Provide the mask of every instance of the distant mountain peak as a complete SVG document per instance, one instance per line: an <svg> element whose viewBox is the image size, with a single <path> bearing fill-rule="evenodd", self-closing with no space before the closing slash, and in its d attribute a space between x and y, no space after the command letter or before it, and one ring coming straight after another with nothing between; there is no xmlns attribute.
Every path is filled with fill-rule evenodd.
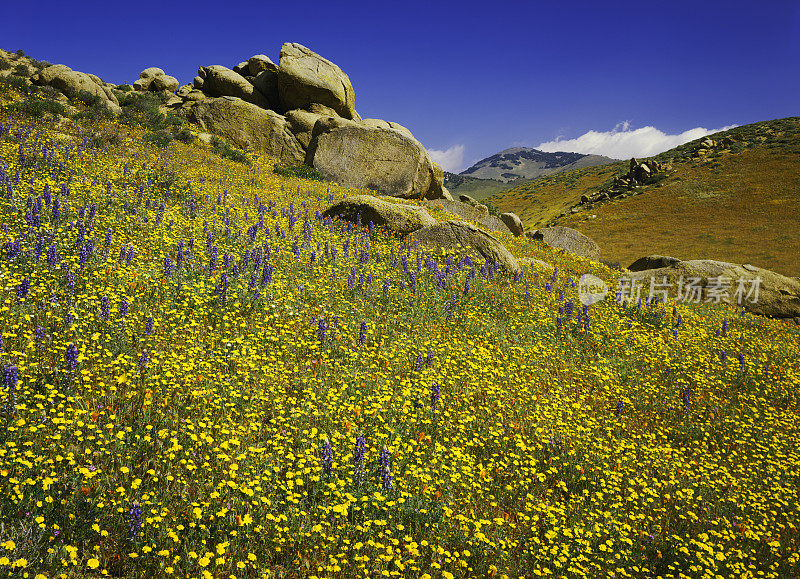
<svg viewBox="0 0 800 579"><path fill-rule="evenodd" d="M530 179L563 171L610 163L617 160L598 155L588 155L570 152L546 152L527 147L516 146L508 148L480 161L463 171L459 175L487 179L492 179L506 183L519 179Z"/></svg>

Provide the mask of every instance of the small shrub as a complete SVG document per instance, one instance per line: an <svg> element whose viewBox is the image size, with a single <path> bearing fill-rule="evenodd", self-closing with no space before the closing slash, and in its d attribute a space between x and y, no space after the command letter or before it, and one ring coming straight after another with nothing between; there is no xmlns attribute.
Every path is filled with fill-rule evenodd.
<svg viewBox="0 0 800 579"><path fill-rule="evenodd" d="M249 158L241 151L232 147L227 141L216 136L212 136L211 141L212 148L215 153L224 158L227 158L233 161L245 164L249 164L250 162Z"/></svg>
<svg viewBox="0 0 800 579"><path fill-rule="evenodd" d="M15 90L23 94L28 95L31 91L27 79L14 75L10 75L0 79L0 93L8 93L12 90Z"/></svg>
<svg viewBox="0 0 800 579"><path fill-rule="evenodd" d="M75 96L74 94L73 100L81 103L88 107L95 107L99 105L101 101L100 96L89 92L85 90L81 90Z"/></svg>
<svg viewBox="0 0 800 579"><path fill-rule="evenodd" d="M125 93L133 91L133 87L131 85L127 84L121 84L116 87L116 90L120 91Z"/></svg>
<svg viewBox="0 0 800 579"><path fill-rule="evenodd" d="M321 181L323 180L322 175L314 168L305 164L297 164L299 165L285 166L275 166L273 170L276 174L286 177L296 177L310 180Z"/></svg>
<svg viewBox="0 0 800 579"><path fill-rule="evenodd" d="M15 110L23 114L38 118L44 117L48 113L55 115L67 116L66 108L60 103L50 100L38 98L30 98L25 100L8 105L6 109L11 110Z"/></svg>
<svg viewBox="0 0 800 579"><path fill-rule="evenodd" d="M24 51L22 49L18 49L15 53L18 57L24 57L25 55Z"/></svg>
<svg viewBox="0 0 800 579"><path fill-rule="evenodd" d="M63 94L59 90L49 85L44 85L46 86L39 87L39 93L45 98L53 100L58 99Z"/></svg>
<svg viewBox="0 0 800 579"><path fill-rule="evenodd" d="M7 70L12 68L12 64L4 57L0 56L0 70Z"/></svg>
<svg viewBox="0 0 800 579"><path fill-rule="evenodd" d="M20 63L15 66L13 70L13 74L22 77L30 77L31 73L30 69L26 64Z"/></svg>
<svg viewBox="0 0 800 579"><path fill-rule="evenodd" d="M194 142L194 136L191 132L187 127L183 127L174 134L174 138L177 140L188 144Z"/></svg>
<svg viewBox="0 0 800 579"><path fill-rule="evenodd" d="M166 147L173 139L172 135L168 133L164 132L156 132L147 134L142 138L145 142L153 144L159 147Z"/></svg>
<svg viewBox="0 0 800 579"><path fill-rule="evenodd" d="M41 61L33 59L30 60L30 65L38 71L39 71L52 65L47 61Z"/></svg>

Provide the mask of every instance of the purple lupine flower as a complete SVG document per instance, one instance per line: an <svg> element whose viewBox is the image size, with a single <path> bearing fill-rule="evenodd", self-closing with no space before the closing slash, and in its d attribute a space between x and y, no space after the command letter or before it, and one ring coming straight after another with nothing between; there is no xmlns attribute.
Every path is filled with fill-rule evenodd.
<svg viewBox="0 0 800 579"><path fill-rule="evenodd" d="M727 337L728 324L728 320L726 318L723 322L722 327L722 335L723 337Z"/></svg>
<svg viewBox="0 0 800 579"><path fill-rule="evenodd" d="M129 303L126 298L123 297L120 302L120 315L123 319L124 318L128 315L129 311Z"/></svg>
<svg viewBox="0 0 800 579"><path fill-rule="evenodd" d="M37 347L38 349L42 346L45 336L44 330L41 326L37 326L34 334Z"/></svg>
<svg viewBox="0 0 800 579"><path fill-rule="evenodd" d="M738 358L740 365L741 370L744 371L746 367L745 360L743 354L744 353L739 353Z"/></svg>
<svg viewBox="0 0 800 579"><path fill-rule="evenodd" d="M131 541L135 540L141 531L142 523L141 518L142 510L138 502L134 502L129 511L130 518L129 523L129 537Z"/></svg>
<svg viewBox="0 0 800 579"><path fill-rule="evenodd" d="M414 408L418 410L422 408L423 406L423 404L419 395L417 395L414 404Z"/></svg>
<svg viewBox="0 0 800 579"><path fill-rule="evenodd" d="M144 349L138 358L137 367L141 370L145 370L149 361L149 356L146 350Z"/></svg>
<svg viewBox="0 0 800 579"><path fill-rule="evenodd" d="M429 368L433 366L434 360L434 355L432 349L429 349L428 352L426 359L426 366Z"/></svg>
<svg viewBox="0 0 800 579"><path fill-rule="evenodd" d="M324 319L319 319L318 323L317 332L318 338L320 342L324 342L326 336L325 331L326 333L326 325Z"/></svg>
<svg viewBox="0 0 800 579"><path fill-rule="evenodd" d="M560 316L557 316L556 325L557 323L557 331L560 333L563 327L563 323L562 320Z"/></svg>
<svg viewBox="0 0 800 579"><path fill-rule="evenodd" d="M681 392L684 409L687 413L690 409L691 405L691 393L688 387L681 390L683 391Z"/></svg>
<svg viewBox="0 0 800 579"><path fill-rule="evenodd" d="M30 291L30 284L31 284L29 276L25 276L16 288L16 292L19 299L25 299Z"/></svg>
<svg viewBox="0 0 800 579"><path fill-rule="evenodd" d="M77 368L79 355L77 348L74 344L69 344L66 349L65 360L67 366L69 370L73 371Z"/></svg>
<svg viewBox="0 0 800 579"><path fill-rule="evenodd" d="M424 359L421 353L418 353L415 362L415 370L419 371L420 370L421 370L424 364Z"/></svg>
<svg viewBox="0 0 800 579"><path fill-rule="evenodd" d="M367 325L365 321L360 322L359 341L359 345L364 345L366 343L367 335Z"/></svg>
<svg viewBox="0 0 800 579"><path fill-rule="evenodd" d="M326 438L322 445L321 452L321 459L324 473L330 477L333 473L333 453L331 445L328 439Z"/></svg>
<svg viewBox="0 0 800 579"><path fill-rule="evenodd" d="M384 446L381 451L379 457L379 471L383 490L390 490L392 487L392 479L389 454L387 448Z"/></svg>
<svg viewBox="0 0 800 579"><path fill-rule="evenodd" d="M223 304L227 303L229 283L228 277L226 273L222 272L220 279L215 289L216 294L219 295Z"/></svg>
<svg viewBox="0 0 800 579"><path fill-rule="evenodd" d="M55 245L51 244L48 248L46 254L46 259L49 266L53 267L58 264L59 258L56 247Z"/></svg>
<svg viewBox="0 0 800 579"><path fill-rule="evenodd" d="M110 299L106 296L102 296L100 302L100 315L101 319L108 320L110 316Z"/></svg>
<svg viewBox="0 0 800 579"><path fill-rule="evenodd" d="M621 415L624 408L624 404L622 400L620 399L617 404L615 408L615 414L618 418Z"/></svg>
<svg viewBox="0 0 800 579"><path fill-rule="evenodd" d="M9 365L4 365L2 369L2 379L3 385L6 391L6 395L5 412L10 415L16 410L16 393L19 377L17 366Z"/></svg>
<svg viewBox="0 0 800 579"><path fill-rule="evenodd" d="M362 433L357 438L356 445L353 457L354 471L353 478L355 486L360 486L363 481L364 467L366 444L366 440Z"/></svg>
<svg viewBox="0 0 800 579"><path fill-rule="evenodd" d="M163 272L165 277L170 277L172 273L172 261L170 257L171 256L165 256L163 262Z"/></svg>
<svg viewBox="0 0 800 579"><path fill-rule="evenodd" d="M147 320L145 324L145 334L149 336L150 335L152 334L154 322L152 315L150 315Z"/></svg>
<svg viewBox="0 0 800 579"><path fill-rule="evenodd" d="M440 385L438 382L434 382L431 389L431 409L435 409L440 400Z"/></svg>

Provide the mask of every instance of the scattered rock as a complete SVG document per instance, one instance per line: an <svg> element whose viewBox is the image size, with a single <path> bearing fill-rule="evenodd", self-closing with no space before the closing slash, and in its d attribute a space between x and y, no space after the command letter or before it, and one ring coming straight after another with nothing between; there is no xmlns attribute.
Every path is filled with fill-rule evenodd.
<svg viewBox="0 0 800 579"><path fill-rule="evenodd" d="M355 195L342 200L324 211L323 217L338 217L355 223L359 217L361 222L364 226L371 221L376 225L401 234L407 234L422 228L435 225L437 221L422 207L397 203L389 200L367 195Z"/></svg>
<svg viewBox="0 0 800 579"><path fill-rule="evenodd" d="M200 67L197 74L203 79L202 88L203 92L212 97L234 96L265 109L270 108L270 103L265 95L256 89L253 84L239 74L220 65Z"/></svg>
<svg viewBox="0 0 800 579"><path fill-rule="evenodd" d="M262 54L251 56L248 62L248 68L250 76L257 76L261 71L270 70L277 73L278 67L270 58Z"/></svg>
<svg viewBox="0 0 800 579"><path fill-rule="evenodd" d="M347 119L354 119L354 92L349 78L339 67L302 45L295 43L285 43L281 49L278 70L278 79L280 99L286 109L306 108L313 103L318 103L332 108L340 116Z"/></svg>
<svg viewBox="0 0 800 579"><path fill-rule="evenodd" d="M152 79L149 89L153 91L167 91L171 93L178 89L179 83L175 77L167 75L161 75Z"/></svg>
<svg viewBox="0 0 800 579"><path fill-rule="evenodd" d="M518 262L499 240L490 234L466 222L456 221L451 220L419 229L409 236L410 241L415 241L423 245L443 248L447 250L454 250L465 249L469 252L479 256L487 262L496 264L509 271L521 271Z"/></svg>
<svg viewBox="0 0 800 579"><path fill-rule="evenodd" d="M660 255L650 255L635 260L628 268L629 271L640 271L670 266L680 262L680 259L672 257Z"/></svg>
<svg viewBox="0 0 800 579"><path fill-rule="evenodd" d="M240 148L247 150L254 150L271 155L280 162L290 166L303 163L304 152L300 144L291 132L285 118L275 112L263 109L253 104L237 98L207 98L196 103L191 109L190 115L200 125L203 130L212 132L225 138Z"/></svg>
<svg viewBox="0 0 800 579"><path fill-rule="evenodd" d="M260 72L249 80L258 92L262 94L270 104L271 108L277 112L283 112L283 108L280 103L277 72L271 69L267 69Z"/></svg>
<svg viewBox="0 0 800 579"><path fill-rule="evenodd" d="M554 226L541 229L527 233L533 240L541 240L551 246L560 248L572 254L587 258L593 261L599 261L600 255L600 251L599 247L592 239L573 229L562 226Z"/></svg>
<svg viewBox="0 0 800 579"><path fill-rule="evenodd" d="M676 297L679 280L684 284L684 296L686 291L685 286L692 277L698 279L697 286L702 288L699 297L702 301L713 300L715 287L725 292L731 305L743 307L753 314L776 318L789 319L800 316L800 281L774 272L747 264L748 268L738 264L711 260L687 260L676 263L670 266L634 272L626 275L631 279L642 282L642 287L649 288L651 277L662 283L665 276L671 285L670 298ZM756 278L759 278L757 301L751 302L755 295L753 288ZM743 295L737 296L740 279L743 284ZM753 294L748 297L747 293L752 290Z"/></svg>
<svg viewBox="0 0 800 579"><path fill-rule="evenodd" d="M501 213L500 218L505 225L506 225L513 235L518 236L524 235L524 227L522 222L520 218L514 213Z"/></svg>

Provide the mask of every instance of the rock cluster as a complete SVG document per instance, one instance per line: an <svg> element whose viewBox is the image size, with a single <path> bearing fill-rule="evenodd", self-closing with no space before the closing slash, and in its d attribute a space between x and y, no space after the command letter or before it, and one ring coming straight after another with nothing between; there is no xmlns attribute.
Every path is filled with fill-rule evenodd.
<svg viewBox="0 0 800 579"><path fill-rule="evenodd" d="M165 74L162 69L155 67L151 67L142 71L138 80L133 83L134 90L141 91L151 91L155 92L162 91L174 92L178 88L179 84L178 80L174 77Z"/></svg>
<svg viewBox="0 0 800 579"><path fill-rule="evenodd" d="M201 66L192 84L177 88L172 107L205 130L218 134L241 148L269 154L286 164L304 163L317 169L326 179L352 188L371 189L393 197L435 199L445 197L443 172L409 130L398 123L376 119L362 119L355 109L354 91L349 77L336 65L300 44L287 43L282 46L278 65L265 55L256 55L230 69L220 65Z"/></svg>

